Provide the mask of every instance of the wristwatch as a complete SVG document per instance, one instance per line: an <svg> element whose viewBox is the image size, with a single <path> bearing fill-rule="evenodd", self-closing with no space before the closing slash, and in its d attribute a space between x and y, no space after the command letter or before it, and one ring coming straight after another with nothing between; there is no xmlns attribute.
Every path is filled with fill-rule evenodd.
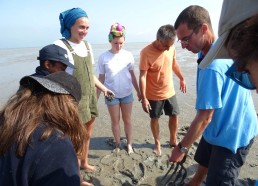
<svg viewBox="0 0 258 186"><path fill-rule="evenodd" d="M180 141L178 144L178 146L179 148L182 153L187 153L188 152L188 148L183 146L182 145Z"/></svg>

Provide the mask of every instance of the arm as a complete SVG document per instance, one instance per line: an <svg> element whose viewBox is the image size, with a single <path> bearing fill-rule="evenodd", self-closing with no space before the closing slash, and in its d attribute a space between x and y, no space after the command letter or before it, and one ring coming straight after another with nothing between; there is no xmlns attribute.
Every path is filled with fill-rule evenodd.
<svg viewBox="0 0 258 186"><path fill-rule="evenodd" d="M181 142L182 146L189 148L190 148L193 143L201 136L203 132L210 122L212 118L214 111L213 109L208 109L210 110L199 110L196 115L190 126L190 127L187 133ZM177 147L173 149L169 160L171 162L179 162L183 159L184 155L177 146Z"/></svg>
<svg viewBox="0 0 258 186"><path fill-rule="evenodd" d="M112 94L114 95L114 93L110 90L105 87L94 74L94 79L95 85L98 89L104 93L104 97L105 96L109 94L107 93Z"/></svg>
<svg viewBox="0 0 258 186"><path fill-rule="evenodd" d="M98 77L99 81L99 83L100 81L103 85L105 80L105 75L103 74L99 74L99 79ZM98 99L101 93L100 89L97 89L97 97Z"/></svg>
<svg viewBox="0 0 258 186"><path fill-rule="evenodd" d="M132 82L133 85L137 93L138 100L141 101L142 97L141 98L141 93L137 82L136 77L133 70L129 70L130 74L131 74Z"/></svg>
<svg viewBox="0 0 258 186"><path fill-rule="evenodd" d="M182 74L181 70L176 60L174 60L172 68L173 71L179 79L180 81L180 90L184 93L186 93L186 84L184 80L184 78Z"/></svg>
<svg viewBox="0 0 258 186"><path fill-rule="evenodd" d="M151 107L148 100L147 101L146 94L146 81L147 71L141 70L140 71L140 75L139 80L140 90L142 98L142 106L143 110L147 113L149 113L149 111L151 108Z"/></svg>

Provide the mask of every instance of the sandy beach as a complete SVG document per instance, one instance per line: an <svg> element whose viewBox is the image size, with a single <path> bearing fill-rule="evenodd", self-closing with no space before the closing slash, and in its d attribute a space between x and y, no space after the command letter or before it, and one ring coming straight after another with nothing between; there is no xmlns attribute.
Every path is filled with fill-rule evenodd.
<svg viewBox="0 0 258 186"><path fill-rule="evenodd" d="M170 166L168 159L172 150L168 146L169 135L167 123L169 118L163 115L160 120L160 137L162 145L162 156L158 157L153 152L154 142L150 128L148 115L142 110L141 103L135 99L133 107L132 117L133 129L133 146L135 153L128 155L126 151L126 143L122 120L120 123L123 142L122 147L125 147L118 153L112 153L113 147L113 139L109 115L102 95L99 100L98 104L100 116L96 120L91 141L89 157L90 159L90 163L95 165L98 170L94 173L86 173L82 171L86 180L90 180L95 186L119 186L142 185L149 186L162 185L160 182L162 178L166 173ZM178 135L178 142L182 139L195 115L196 112L194 108L195 102L195 91L196 67L194 62L190 63L191 62L183 63L186 61L193 60L193 56L182 58L188 51L183 51L178 55L179 62L187 83L187 93L184 94L179 91L179 84L178 80L175 76L174 79L175 87L180 108ZM242 167L239 179L240 181L240 185L253 185L255 180L258 178L258 153L257 149L258 145L257 138L249 154L245 165ZM198 142L198 141L191 147L184 165L187 170L187 177L184 182L186 182L192 177L196 169L197 164L193 159ZM136 65L135 72L137 76L139 75L138 66ZM257 98L255 94L253 99ZM203 186L206 185L204 181Z"/></svg>
<svg viewBox="0 0 258 186"><path fill-rule="evenodd" d="M128 186L133 185L152 186L161 185L160 180L166 173L170 166L168 159L172 150L167 146L169 138L168 125L168 117L164 116L160 117L160 137L162 145L162 156L158 157L153 152L154 142L149 124L149 116L142 110L141 103L135 99L133 106L132 118L133 128L133 146L135 153L128 155L125 149L126 142L123 128L123 124L121 120L122 150L118 153L112 153L113 147L113 138L109 114L102 94L98 102L99 116L96 120L90 145L89 160L91 164L95 165L97 170L93 173L88 173L81 171L85 179L90 181L96 186ZM0 50L1 57L0 62L0 68L2 73L0 75L0 82L4 91L2 93L0 99L0 107L4 105L8 97L17 90L19 81L22 76L32 74L35 68L39 64L36 60L39 48L25 48L23 49L4 49ZM176 93L180 109L178 133L178 142L182 139L195 115L195 106L196 62L195 64L196 56L185 50L182 50L180 46L177 46L177 59L185 78L187 85L187 93L184 94L179 91L179 80L175 76L174 81ZM240 177L241 185L253 185L253 180L258 179L258 137L252 147L245 164L241 170ZM193 158L198 142L197 140L189 151L188 156L184 165L187 171L187 176L185 183L192 177L196 169L196 163ZM135 43L133 44L127 44L125 48L133 53L136 62L135 69L135 73L138 79L139 73L138 67L139 59L139 52L146 43ZM93 45L95 62L98 58L98 55L106 50L109 45ZM258 111L258 95L253 91L253 97L256 109ZM206 186L204 181L203 186Z"/></svg>
<svg viewBox="0 0 258 186"><path fill-rule="evenodd" d="M166 173L170 166L168 160L171 150L166 145L169 139L169 135L167 125L167 117L162 117L160 124L160 136L162 144L163 144L161 157L156 156L153 152L153 139L149 125L149 118L142 110L139 102L135 102L133 112L133 125L134 129L133 138L134 138L133 145L135 153L128 155L125 149L126 141L123 136L123 142L124 149L118 154L112 153L113 147L113 140L109 116L104 103L100 100L99 105L99 109L101 116L97 119L92 138L90 148L90 162L96 166L97 170L95 173L86 173L82 171L86 179L90 180L97 186L116 186L143 185L147 186L163 185L159 182ZM257 139L253 146L245 164L242 168L240 176L241 185L254 185L252 180L257 179L258 172L257 165L258 167ZM178 98L181 103L181 113L179 118L178 141L183 137L188 127L190 121L194 116L195 112L190 99L184 99L190 94L184 95L178 94ZM187 177L185 180L186 183L196 170L196 163L193 158L198 142L198 140L191 148L186 159L185 166L187 169ZM122 126L120 130L124 130Z"/></svg>

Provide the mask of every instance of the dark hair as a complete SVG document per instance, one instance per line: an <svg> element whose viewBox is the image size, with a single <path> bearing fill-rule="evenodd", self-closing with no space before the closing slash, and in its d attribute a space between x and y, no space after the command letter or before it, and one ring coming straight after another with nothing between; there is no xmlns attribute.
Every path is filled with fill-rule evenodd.
<svg viewBox="0 0 258 186"><path fill-rule="evenodd" d="M179 15L176 20L174 26L176 30L178 28L180 24L186 24L189 30L190 29L195 30L196 33L198 30L197 28L201 26L202 24L206 24L208 25L211 32L213 32L212 26L210 18L209 13L206 9L200 6L196 5L192 5L184 9Z"/></svg>
<svg viewBox="0 0 258 186"><path fill-rule="evenodd" d="M176 32L173 26L169 24L165 25L164 25L159 28L157 32L157 36L156 34L157 39L159 39L163 41L168 40L174 40L176 37Z"/></svg>
<svg viewBox="0 0 258 186"><path fill-rule="evenodd" d="M256 14L249 19L244 21L240 23L232 29L226 41L225 45L229 53L229 54L233 59L235 63L236 67L239 71L244 71L246 66L250 61L258 59L258 14Z"/></svg>
<svg viewBox="0 0 258 186"><path fill-rule="evenodd" d="M51 63L54 67L56 63L60 63L67 66L67 65L63 63L58 61L48 60L50 64ZM48 70L46 69L44 63L45 65L46 60L40 60L40 65L43 69Z"/></svg>

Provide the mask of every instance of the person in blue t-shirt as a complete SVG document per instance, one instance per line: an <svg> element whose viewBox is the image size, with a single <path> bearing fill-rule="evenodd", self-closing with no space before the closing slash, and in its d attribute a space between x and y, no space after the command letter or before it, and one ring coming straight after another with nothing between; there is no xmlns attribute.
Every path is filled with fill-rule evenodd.
<svg viewBox="0 0 258 186"><path fill-rule="evenodd" d="M197 113L191 124L187 133L178 146L173 149L170 159L171 162L180 162L192 144L202 135L201 139L194 157L199 165L196 173L187 185L200 185L207 175L206 181L206 185L235 185L242 165L244 164L246 157L253 142L254 137L258 134L257 119L250 91L245 89L227 76L231 68L233 61L229 59L218 59L213 61L207 68L202 69L198 66L197 73L197 87L196 85L197 94L196 107ZM190 6L183 10L178 17L174 25L180 42L182 47L194 53L198 53L198 65L211 48L216 43L208 11L202 7L196 6Z"/></svg>
<svg viewBox="0 0 258 186"><path fill-rule="evenodd" d="M240 85L247 89L254 90L258 93L258 57L257 53L258 45L258 1L247 0L243 5L243 0L224 0L220 17L218 33L219 35L218 41L215 45L209 52L205 59L200 63L201 68L205 68L213 59L220 58L233 58L234 64L230 73L228 73L229 77L231 78ZM258 186L258 180L256 180L256 186Z"/></svg>

